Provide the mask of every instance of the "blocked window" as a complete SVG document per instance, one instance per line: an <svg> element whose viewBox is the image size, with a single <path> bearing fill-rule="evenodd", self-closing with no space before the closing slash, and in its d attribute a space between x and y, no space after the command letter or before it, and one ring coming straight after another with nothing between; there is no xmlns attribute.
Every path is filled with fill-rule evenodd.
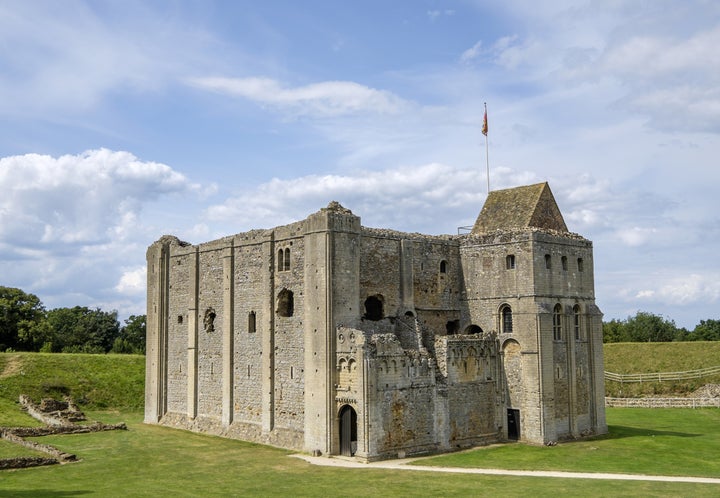
<svg viewBox="0 0 720 498"><path fill-rule="evenodd" d="M248 315L248 332L251 333L255 333L256 331L256 313L252 310Z"/></svg>
<svg viewBox="0 0 720 498"><path fill-rule="evenodd" d="M563 271L567 271L568 267L567 261L567 257L566 256L562 256L561 260L562 268Z"/></svg>
<svg viewBox="0 0 720 498"><path fill-rule="evenodd" d="M289 272L290 268L290 250L291 249L287 248L284 251L284 270Z"/></svg>
<svg viewBox="0 0 720 498"><path fill-rule="evenodd" d="M294 309L294 299L293 292L285 288L284 288L278 293L277 304L277 314L282 317L292 317Z"/></svg>
<svg viewBox="0 0 720 498"><path fill-rule="evenodd" d="M374 296L370 296L366 299L364 304L365 308L365 318L374 321L378 321L382 319L384 315L383 306L383 300L381 295L376 295Z"/></svg>
<svg viewBox="0 0 720 498"><path fill-rule="evenodd" d="M584 270L584 265L583 260L582 258L578 258L577 261L578 270L579 272L583 272Z"/></svg>
<svg viewBox="0 0 720 498"><path fill-rule="evenodd" d="M515 255L507 255L506 258L506 269L510 270L515 269L516 265L515 259Z"/></svg>
<svg viewBox="0 0 720 498"><path fill-rule="evenodd" d="M550 254L546 254L545 257L545 263L546 269L551 269L552 267L552 259Z"/></svg>
<svg viewBox="0 0 720 498"><path fill-rule="evenodd" d="M560 304L556 304L553 311L553 339L556 341L562 341L562 308Z"/></svg>
<svg viewBox="0 0 720 498"><path fill-rule="evenodd" d="M443 260L440 263L440 273L447 273L447 261Z"/></svg>
<svg viewBox="0 0 720 498"><path fill-rule="evenodd" d="M500 310L501 333L513 333L513 327L512 310L509 305L503 305Z"/></svg>
<svg viewBox="0 0 720 498"><path fill-rule="evenodd" d="M576 304L573 308L573 324L575 340L582 340L581 331L581 311L580 306Z"/></svg>

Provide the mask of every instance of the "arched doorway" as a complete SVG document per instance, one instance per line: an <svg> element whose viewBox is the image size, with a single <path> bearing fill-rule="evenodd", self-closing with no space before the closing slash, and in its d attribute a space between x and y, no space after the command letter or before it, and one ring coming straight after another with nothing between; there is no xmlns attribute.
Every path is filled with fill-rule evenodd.
<svg viewBox="0 0 720 498"><path fill-rule="evenodd" d="M357 449L357 415L355 410L349 405L344 405L339 412L340 424L340 454L344 456L353 456Z"/></svg>

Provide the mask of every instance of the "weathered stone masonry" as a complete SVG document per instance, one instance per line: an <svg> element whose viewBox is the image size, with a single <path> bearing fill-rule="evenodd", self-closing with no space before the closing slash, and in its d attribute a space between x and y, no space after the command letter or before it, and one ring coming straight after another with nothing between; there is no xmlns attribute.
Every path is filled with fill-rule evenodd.
<svg viewBox="0 0 720 498"><path fill-rule="evenodd" d="M431 236L362 227L359 218L335 202L299 222L269 230L256 230L194 246L164 235L148 249L148 320L145 422L175 426L316 453L353 455L367 460L438 451L512 439L538 444L606 432L603 398L601 313L595 305L591 242L568 231L547 184L491 192L471 233L463 236Z"/></svg>

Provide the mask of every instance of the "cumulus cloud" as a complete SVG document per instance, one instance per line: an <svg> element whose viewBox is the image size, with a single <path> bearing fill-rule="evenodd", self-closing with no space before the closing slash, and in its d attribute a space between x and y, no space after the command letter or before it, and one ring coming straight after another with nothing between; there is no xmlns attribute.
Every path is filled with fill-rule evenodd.
<svg viewBox="0 0 720 498"><path fill-rule="evenodd" d="M714 303L720 301L720 274L692 274L685 276L673 277L663 281L654 282L656 286L652 289L639 289L635 295L636 299L641 300L653 300L668 305L684 305L697 302Z"/></svg>
<svg viewBox="0 0 720 498"><path fill-rule="evenodd" d="M183 175L160 163L143 161L127 152L98 149L75 155L66 155L55 158L47 155L31 154L0 158L0 191L4 192L0 200L0 238L5 244L17 247L49 247L53 245L75 245L99 244L115 238L122 239L135 224L142 203L154 200L165 194L198 190L199 186L190 183Z"/></svg>
<svg viewBox="0 0 720 498"><path fill-rule="evenodd" d="M296 87L288 87L271 78L252 77L248 78L202 77L188 80L191 85L227 95L243 98L279 109L288 110L299 115L334 116L357 113L375 113L386 114L399 112L406 104L403 100L389 92L375 89L351 81L328 81Z"/></svg>
<svg viewBox="0 0 720 498"><path fill-rule="evenodd" d="M144 266L131 269L125 270L121 276L119 281L115 288L120 294L135 295L144 295L146 288L146 267Z"/></svg>
<svg viewBox="0 0 720 498"><path fill-rule="evenodd" d="M330 200L337 200L360 216L366 226L387 227L401 230L435 233L439 230L449 233L455 232L458 226L473 223L486 197L485 177L477 168L462 168L439 163L424 164L376 171L360 171L355 174L309 175L288 180L274 179L245 194L228 199L224 203L207 208L207 217L215 222L228 220L252 228L266 228L298 220L326 205ZM531 173L497 167L493 180L498 188L523 184L536 179Z"/></svg>

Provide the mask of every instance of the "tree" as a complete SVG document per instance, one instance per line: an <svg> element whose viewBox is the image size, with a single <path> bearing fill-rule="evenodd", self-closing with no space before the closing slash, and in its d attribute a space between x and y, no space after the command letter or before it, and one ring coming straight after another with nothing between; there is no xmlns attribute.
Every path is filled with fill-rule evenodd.
<svg viewBox="0 0 720 498"><path fill-rule="evenodd" d="M69 352L106 353L111 349L120 332L120 327L117 317L117 311L105 312L99 309L92 310L86 307L77 306L72 308L59 308L51 310L47 313L47 320L52 330L52 344L50 348L51 352Z"/></svg>
<svg viewBox="0 0 720 498"><path fill-rule="evenodd" d="M625 324L626 331L628 340L632 342L671 342L676 337L678 330L673 320L667 320L661 316L646 312L639 311L634 317L629 317Z"/></svg>
<svg viewBox="0 0 720 498"><path fill-rule="evenodd" d="M132 315L125 320L125 324L122 328L119 336L115 339L112 350L113 353L138 354L145 354L146 334L146 315Z"/></svg>
<svg viewBox="0 0 720 498"><path fill-rule="evenodd" d="M602 327L603 329L603 343L626 342L628 341L625 328L625 322L614 319L609 322L604 322Z"/></svg>
<svg viewBox="0 0 720 498"><path fill-rule="evenodd" d="M692 340L711 341L715 341L720 340L720 320L710 319L708 320L701 320L699 324L695 328L692 334L688 335Z"/></svg>
<svg viewBox="0 0 720 498"><path fill-rule="evenodd" d="M0 351L5 351L9 349L37 351L46 339L45 335L49 330L42 325L45 317L45 309L39 298L33 294L29 294L17 288L6 287L0 286Z"/></svg>

